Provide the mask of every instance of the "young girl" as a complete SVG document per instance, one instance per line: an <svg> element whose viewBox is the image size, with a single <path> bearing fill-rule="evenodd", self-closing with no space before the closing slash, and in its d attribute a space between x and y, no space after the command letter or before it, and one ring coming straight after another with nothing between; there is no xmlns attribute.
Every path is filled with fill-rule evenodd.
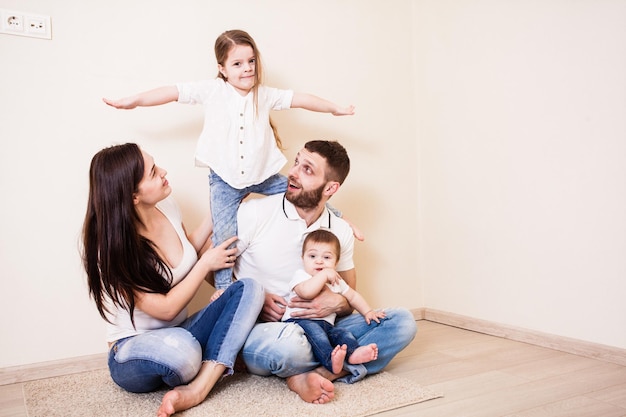
<svg viewBox="0 0 626 417"><path fill-rule="evenodd" d="M218 78L192 83L180 83L175 86L166 86L117 100L104 99L104 103L119 109L132 109L138 106L154 106L176 101L189 104L203 104L205 111L205 123L197 145L195 158L197 166L210 167L210 203L214 228L213 243L217 245L237 234L236 216L239 204L244 197L251 193L270 195L286 192L287 180L279 171L287 161L280 148L281 144L270 121L270 111L299 108L341 116L354 114L354 106L342 107L313 95L267 87L262 84L262 67L260 53L252 37L242 30L230 30L220 35L215 42L215 53L218 66ZM226 288L232 283L232 268L219 271L215 274L215 286L219 291ZM356 238L363 240L360 231L353 227Z"/></svg>
<svg viewBox="0 0 626 417"><path fill-rule="evenodd" d="M170 196L172 190L166 178L166 171L154 164L154 159L135 144L123 144L104 149L93 157L90 168L89 197L83 232L83 262L88 278L89 291L101 316L107 321L108 365L112 379L125 390L139 393L157 390L164 384L174 388L164 395L157 416L165 417L200 404L223 375L232 374L236 356L256 321L264 300L264 290L255 280L242 279L230 286L220 298L187 318L187 306L209 272L233 265L235 249L226 248L235 238L203 251L211 231L210 215L194 233L186 233L178 207Z"/></svg>

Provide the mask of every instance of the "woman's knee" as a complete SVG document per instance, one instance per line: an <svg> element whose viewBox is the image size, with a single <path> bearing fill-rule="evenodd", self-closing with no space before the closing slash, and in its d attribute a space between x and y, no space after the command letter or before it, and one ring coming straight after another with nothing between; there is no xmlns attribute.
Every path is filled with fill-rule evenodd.
<svg viewBox="0 0 626 417"><path fill-rule="evenodd" d="M202 350L200 345L193 335L183 328L175 327L156 330L135 336L113 346L112 355L109 361L109 366L113 379L122 387L133 392L146 392L154 389L153 385L164 382L171 386L189 382L196 376L200 369L202 361Z"/></svg>

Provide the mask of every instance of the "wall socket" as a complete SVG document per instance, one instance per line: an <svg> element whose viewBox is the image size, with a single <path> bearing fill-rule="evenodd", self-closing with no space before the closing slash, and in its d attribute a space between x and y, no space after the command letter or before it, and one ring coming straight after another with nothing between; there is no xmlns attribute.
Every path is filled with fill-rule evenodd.
<svg viewBox="0 0 626 417"><path fill-rule="evenodd" d="M46 39L51 39L51 21L50 16L41 15L24 12L0 9L0 33Z"/></svg>

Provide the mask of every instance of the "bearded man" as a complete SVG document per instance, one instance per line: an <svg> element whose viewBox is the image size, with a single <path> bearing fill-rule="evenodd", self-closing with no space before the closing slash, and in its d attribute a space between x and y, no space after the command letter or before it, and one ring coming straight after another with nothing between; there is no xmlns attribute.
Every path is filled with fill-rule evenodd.
<svg viewBox="0 0 626 417"><path fill-rule="evenodd" d="M288 188L286 193L247 201L241 204L238 213L238 256L234 270L236 278L252 278L261 283L266 291L264 306L257 324L250 333L241 353L249 372L264 376L275 375L287 379L287 385L305 401L318 404L329 402L334 396L333 380L352 383L359 379L348 373L332 374L315 360L304 331L297 324L281 322L286 306L285 296L290 292L289 284L294 274L302 265L301 252L302 244L307 233L325 227L337 236L341 244L340 260L336 268L349 287L356 288L356 273L353 261L354 235L350 225L327 209L326 203L340 188L349 172L350 162L347 152L337 141L309 141L298 153L288 175ZM368 375L379 372L405 347L413 340L417 331L415 320L409 311L401 308L385 309L386 317L378 323L373 321L368 325L360 314L351 314L353 310L344 297L327 289L312 300L293 298L288 306L303 309L297 313L299 318L320 318L336 312L338 319L335 326L347 329L355 336L361 346L376 342L379 353L377 359L364 364Z"/></svg>

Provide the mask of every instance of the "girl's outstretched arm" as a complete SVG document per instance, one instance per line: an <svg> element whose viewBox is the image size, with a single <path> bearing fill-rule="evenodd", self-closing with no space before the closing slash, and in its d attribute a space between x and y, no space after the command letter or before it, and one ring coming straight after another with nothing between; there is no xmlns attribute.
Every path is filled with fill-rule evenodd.
<svg viewBox="0 0 626 417"><path fill-rule="evenodd" d="M304 93L294 93L291 105L291 108L302 108L311 111L327 113L330 113L336 116L350 115L354 115L354 106L341 107L336 104L329 101L313 95Z"/></svg>
<svg viewBox="0 0 626 417"><path fill-rule="evenodd" d="M103 97L103 101L107 104L118 109L133 109L139 106L143 107L148 106L154 106L164 104L178 100L179 93L176 86L165 86L116 100L110 100Z"/></svg>

